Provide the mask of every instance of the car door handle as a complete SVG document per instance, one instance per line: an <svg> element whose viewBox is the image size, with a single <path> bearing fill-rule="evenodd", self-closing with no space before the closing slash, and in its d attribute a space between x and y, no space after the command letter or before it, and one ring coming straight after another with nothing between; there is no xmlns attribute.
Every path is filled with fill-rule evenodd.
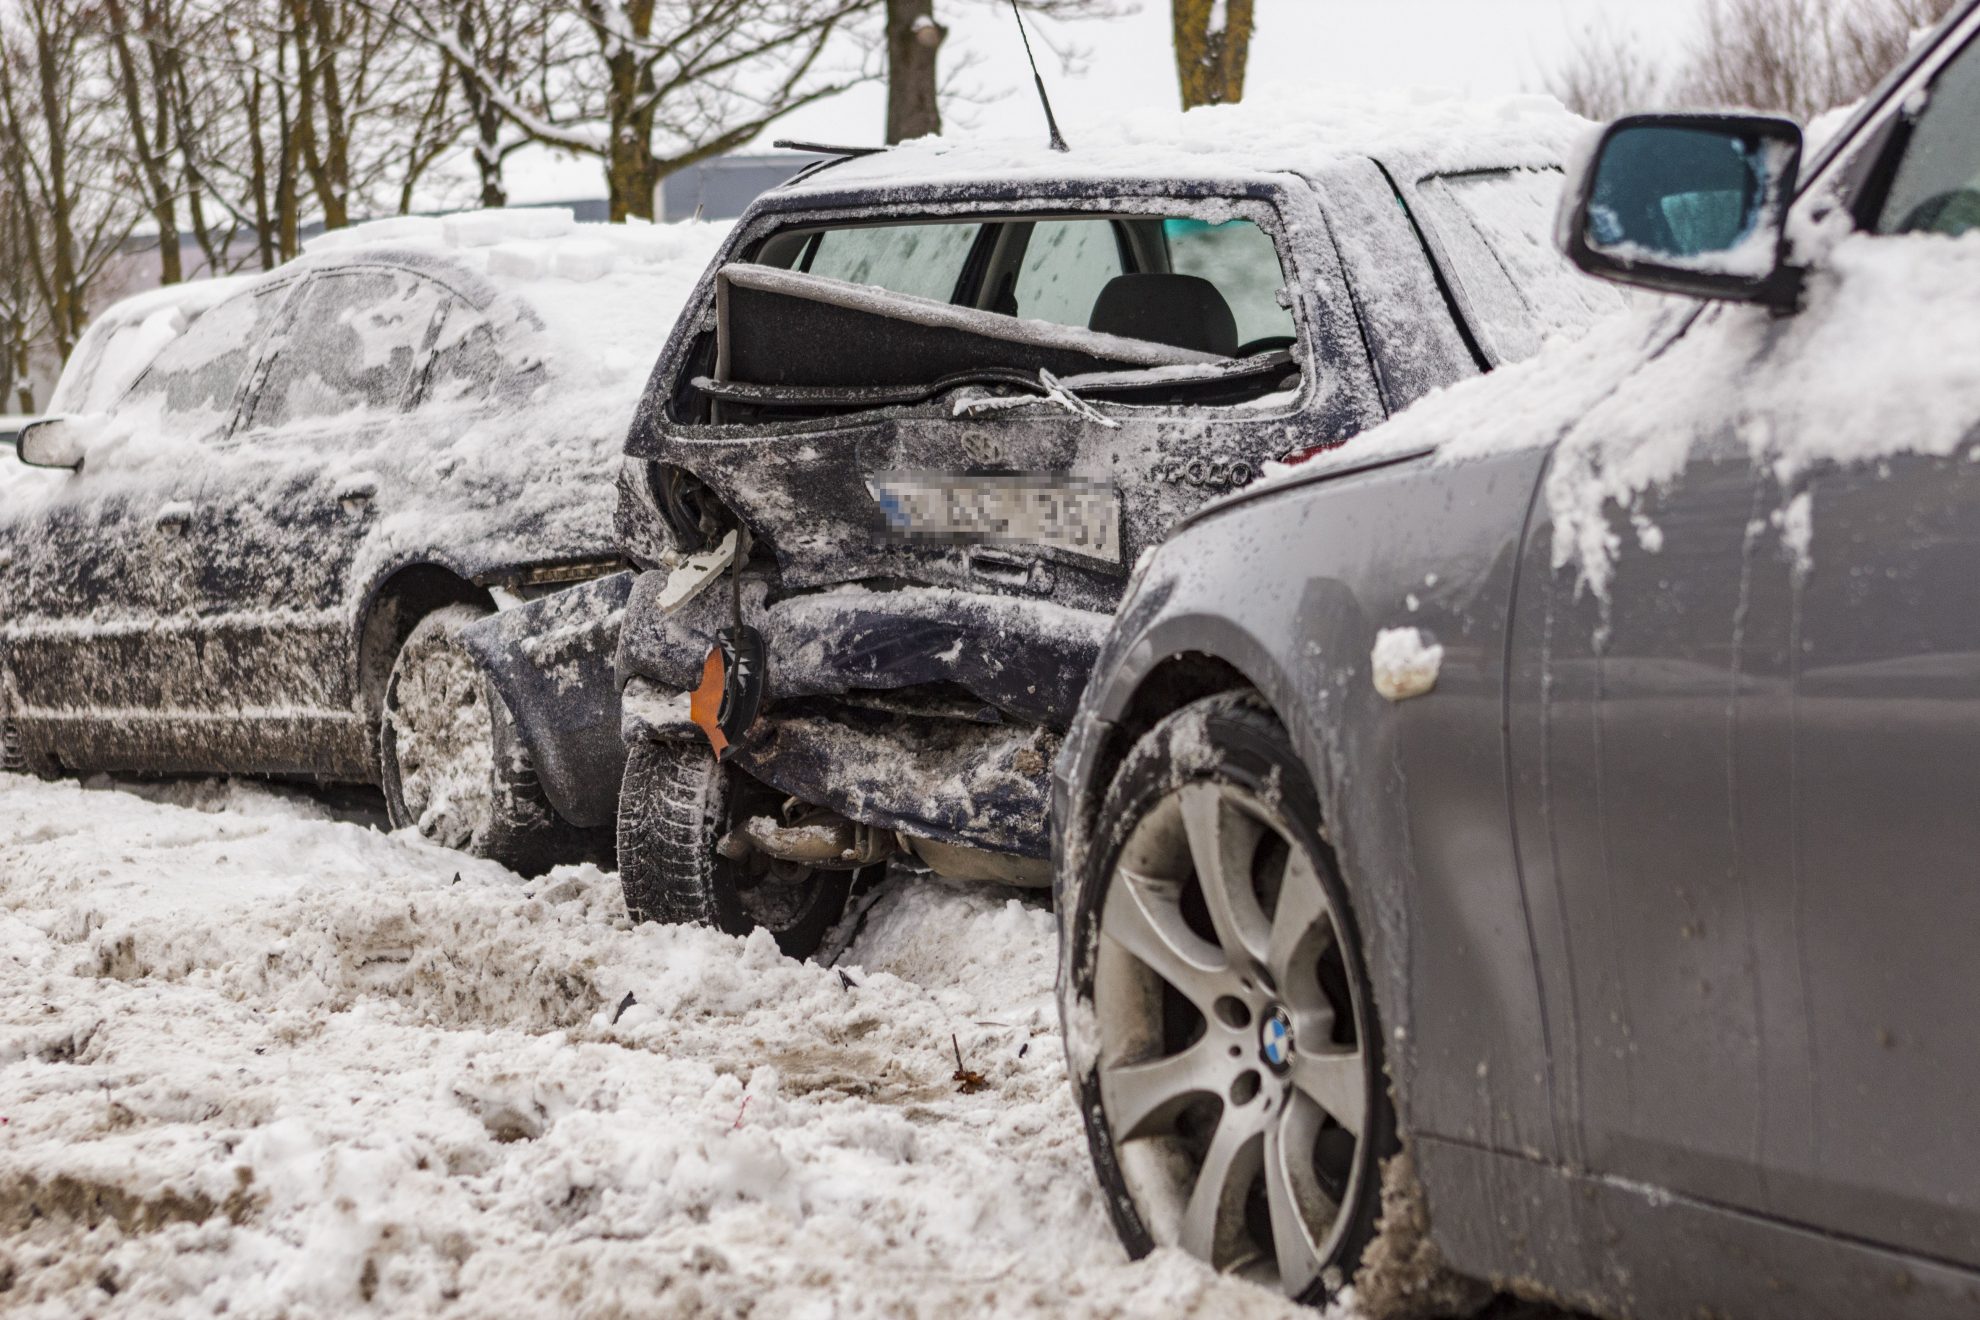
<svg viewBox="0 0 1980 1320"><path fill-rule="evenodd" d="M192 510L190 505L182 502L173 502L160 507L154 518L154 525L158 530L173 535L183 535L188 529L191 518Z"/></svg>
<svg viewBox="0 0 1980 1320"><path fill-rule="evenodd" d="M339 484L335 491L336 499L347 513L355 513L367 506L377 493L377 480L369 476L348 478Z"/></svg>

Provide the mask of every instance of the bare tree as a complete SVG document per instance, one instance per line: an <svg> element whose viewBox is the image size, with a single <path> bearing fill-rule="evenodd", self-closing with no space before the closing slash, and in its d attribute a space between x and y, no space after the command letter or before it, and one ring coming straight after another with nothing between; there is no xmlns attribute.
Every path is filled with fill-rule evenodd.
<svg viewBox="0 0 1980 1320"><path fill-rule="evenodd" d="M1253 0L1172 0L1174 50L1184 110L1211 104L1232 104L1242 100L1249 46L1254 27Z"/></svg>
<svg viewBox="0 0 1980 1320"><path fill-rule="evenodd" d="M1592 120L1605 121L1627 113L1650 110L1666 103L1668 73L1645 49L1638 35L1604 20L1579 29L1572 38L1568 58L1547 78L1547 88L1570 109Z"/></svg>
<svg viewBox="0 0 1980 1320"><path fill-rule="evenodd" d="M38 327L64 361L87 321L93 290L141 213L115 183L114 122L105 89L90 76L99 67L96 48L99 15L93 6L70 0L17 0L0 15L0 170L18 220L19 256L28 273Z"/></svg>

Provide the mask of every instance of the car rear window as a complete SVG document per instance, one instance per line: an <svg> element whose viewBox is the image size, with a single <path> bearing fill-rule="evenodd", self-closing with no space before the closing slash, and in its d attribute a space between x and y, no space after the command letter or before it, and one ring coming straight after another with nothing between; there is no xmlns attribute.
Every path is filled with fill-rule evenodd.
<svg viewBox="0 0 1980 1320"><path fill-rule="evenodd" d="M1623 305L1625 297L1614 287L1579 275L1556 250L1551 239L1565 176L1558 170L1509 170L1431 176L1419 182L1416 195L1451 267L1448 273L1464 294L1474 327L1489 342L1498 361L1516 361L1534 354L1549 334L1582 330Z"/></svg>

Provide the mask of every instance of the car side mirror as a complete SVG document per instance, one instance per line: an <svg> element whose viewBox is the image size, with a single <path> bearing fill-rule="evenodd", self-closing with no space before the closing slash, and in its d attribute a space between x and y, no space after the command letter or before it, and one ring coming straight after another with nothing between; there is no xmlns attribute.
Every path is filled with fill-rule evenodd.
<svg viewBox="0 0 1980 1320"><path fill-rule="evenodd" d="M1786 263L1786 216L1795 193L1803 148L1802 130L1791 120L1762 116L1710 114L1633 115L1610 123L1565 192L1557 236L1562 251L1577 268L1600 278L1666 293L1793 308L1800 292L1801 272Z"/></svg>
<svg viewBox="0 0 1980 1320"><path fill-rule="evenodd" d="M96 417L58 415L31 421L22 428L16 441L16 453L22 462L35 467L75 470L81 467Z"/></svg>

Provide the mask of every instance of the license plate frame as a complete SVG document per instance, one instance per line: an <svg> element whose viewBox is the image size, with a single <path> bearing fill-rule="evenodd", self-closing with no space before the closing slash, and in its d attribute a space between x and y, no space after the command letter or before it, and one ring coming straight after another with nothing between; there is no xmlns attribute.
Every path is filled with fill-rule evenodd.
<svg viewBox="0 0 1980 1320"><path fill-rule="evenodd" d="M895 539L946 544L1019 544L1039 546L1061 554L1117 565L1122 562L1120 496L1113 484L1059 473L1008 473L982 474L926 469L883 472L866 482L888 535Z"/></svg>

